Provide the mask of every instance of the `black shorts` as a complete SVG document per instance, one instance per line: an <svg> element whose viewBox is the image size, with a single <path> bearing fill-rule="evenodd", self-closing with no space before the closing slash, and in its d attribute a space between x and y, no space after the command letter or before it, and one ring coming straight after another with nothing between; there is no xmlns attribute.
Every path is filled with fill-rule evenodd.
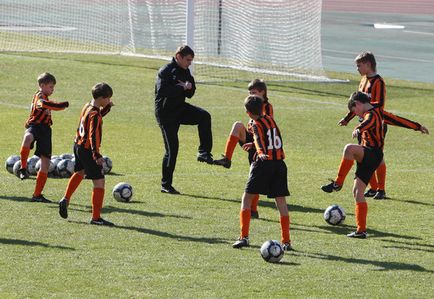
<svg viewBox="0 0 434 299"><path fill-rule="evenodd" d="M252 134L247 130L245 130L245 133L246 139L244 143L240 140L238 142L241 147L246 143L253 143L254 141L253 134ZM256 152L256 150L253 146L248 152L248 160L250 165L252 164L254 160L254 156Z"/></svg>
<svg viewBox="0 0 434 299"><path fill-rule="evenodd" d="M92 156L92 151L74 143L74 147L73 149L75 158L75 162L74 171L76 172L80 171L84 169L87 179L91 179L93 180L100 179L104 178L103 170L102 166L98 165Z"/></svg>
<svg viewBox="0 0 434 299"><path fill-rule="evenodd" d="M31 125L25 131L33 135L34 140L32 143L30 148L34 148L34 143L36 143L36 149L34 154L39 157L44 156L51 159L52 149L52 131L50 126L45 125L41 124Z"/></svg>
<svg viewBox="0 0 434 299"><path fill-rule="evenodd" d="M268 198L274 198L284 196L289 196L290 194L288 190L287 177L287 168L285 163L283 160L269 161L262 161L258 160L260 161L255 161L251 164L250 169L249 178L246 185L245 190L246 193L267 195Z"/></svg>
<svg viewBox="0 0 434 299"><path fill-rule="evenodd" d="M364 147L364 155L363 159L361 163L357 162L357 167L355 175L360 179L367 185L375 171L381 163L383 159L383 151L378 148L372 148Z"/></svg>

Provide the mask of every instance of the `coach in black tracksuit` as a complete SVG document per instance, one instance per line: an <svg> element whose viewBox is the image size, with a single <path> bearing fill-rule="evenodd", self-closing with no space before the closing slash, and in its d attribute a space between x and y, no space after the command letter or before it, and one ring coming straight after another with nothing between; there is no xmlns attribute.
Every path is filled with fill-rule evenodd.
<svg viewBox="0 0 434 299"><path fill-rule="evenodd" d="M194 58L194 51L188 46L182 46L177 49L174 57L171 62L160 69L158 73L155 89L155 112L157 120L162 132L165 148L165 152L162 165L162 183L161 193L180 194L172 185L173 173L175 168L179 145L178 132L180 125L198 125L200 144L198 150L197 160L201 162L213 163L211 152L212 146L211 117L208 112L198 107L192 105L185 102L186 98L192 98L196 88L194 79L188 68L191 64Z"/></svg>

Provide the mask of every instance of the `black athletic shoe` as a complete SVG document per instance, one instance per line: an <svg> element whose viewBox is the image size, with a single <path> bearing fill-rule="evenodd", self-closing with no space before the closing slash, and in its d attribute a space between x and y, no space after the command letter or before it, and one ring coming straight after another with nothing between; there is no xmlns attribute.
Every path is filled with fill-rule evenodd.
<svg viewBox="0 0 434 299"><path fill-rule="evenodd" d="M213 161L212 154L208 152L199 152L197 155L197 161L202 162L206 162L208 164L213 164Z"/></svg>
<svg viewBox="0 0 434 299"><path fill-rule="evenodd" d="M374 197L376 195L377 191L372 189L370 189L364 193L364 197Z"/></svg>
<svg viewBox="0 0 434 299"><path fill-rule="evenodd" d="M219 165L224 167L228 169L231 167L231 160L230 160L223 155L221 159L215 160L212 162L216 165Z"/></svg>
<svg viewBox="0 0 434 299"><path fill-rule="evenodd" d="M162 186L161 188L161 192L163 193L174 194L180 194L180 192L176 190L173 186L170 186L166 187Z"/></svg>
<svg viewBox="0 0 434 299"><path fill-rule="evenodd" d="M331 183L330 183L326 185L321 186L321 188L324 192L329 193L336 191L336 192L341 190L342 186L339 186L335 181L331 180Z"/></svg>
<svg viewBox="0 0 434 299"><path fill-rule="evenodd" d="M95 220L93 218L90 222L90 224L96 225L109 226L114 226L114 223L108 221L103 219L104 218L100 218Z"/></svg>
<svg viewBox="0 0 434 299"><path fill-rule="evenodd" d="M234 243L233 243L232 247L234 248L238 248L247 247L249 246L249 239L250 238L246 237L241 238L241 237Z"/></svg>
<svg viewBox="0 0 434 299"><path fill-rule="evenodd" d="M258 211L255 211L251 210L251 218L254 219L258 219L259 218L259 214Z"/></svg>
<svg viewBox="0 0 434 299"><path fill-rule="evenodd" d="M31 201L34 202L48 203L52 203L52 201L48 199L46 199L42 194L38 196L32 196Z"/></svg>
<svg viewBox="0 0 434 299"><path fill-rule="evenodd" d="M67 199L65 198L64 198L60 201L59 202L59 215L63 218L65 219L68 218L68 213L67 208L69 203Z"/></svg>
<svg viewBox="0 0 434 299"><path fill-rule="evenodd" d="M292 251L293 249L290 242L287 242L282 245L284 246L282 246L284 251Z"/></svg>
<svg viewBox="0 0 434 299"><path fill-rule="evenodd" d="M18 175L21 180L27 179L29 178L29 174L26 168L20 168L18 171Z"/></svg>
<svg viewBox="0 0 434 299"><path fill-rule="evenodd" d="M365 232L358 232L357 231L347 234L347 237L355 238L366 239L367 237L367 232L363 231Z"/></svg>
<svg viewBox="0 0 434 299"><path fill-rule="evenodd" d="M381 200L386 199L386 194L384 190L378 190L373 198L377 200Z"/></svg>

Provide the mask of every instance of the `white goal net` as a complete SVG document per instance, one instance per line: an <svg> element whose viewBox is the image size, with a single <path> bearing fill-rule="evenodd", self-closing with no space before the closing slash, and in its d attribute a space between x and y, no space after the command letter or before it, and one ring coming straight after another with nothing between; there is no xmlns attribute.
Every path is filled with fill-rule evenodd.
<svg viewBox="0 0 434 299"><path fill-rule="evenodd" d="M194 71L195 75L199 80L214 81L250 80L255 77L276 81L302 80L317 81L328 81L322 66L321 47L321 0L122 0L0 0L0 51L29 51L102 54L114 54L133 55L167 59L171 57L178 46L188 42L196 53Z"/></svg>

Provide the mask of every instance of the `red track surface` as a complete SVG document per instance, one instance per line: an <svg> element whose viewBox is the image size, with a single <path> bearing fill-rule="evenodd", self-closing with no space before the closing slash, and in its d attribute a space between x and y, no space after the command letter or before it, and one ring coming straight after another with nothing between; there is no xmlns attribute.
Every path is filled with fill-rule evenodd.
<svg viewBox="0 0 434 299"><path fill-rule="evenodd" d="M410 14L430 14L434 15L434 0L323 0L323 11L346 11L350 12L387 13Z"/></svg>

